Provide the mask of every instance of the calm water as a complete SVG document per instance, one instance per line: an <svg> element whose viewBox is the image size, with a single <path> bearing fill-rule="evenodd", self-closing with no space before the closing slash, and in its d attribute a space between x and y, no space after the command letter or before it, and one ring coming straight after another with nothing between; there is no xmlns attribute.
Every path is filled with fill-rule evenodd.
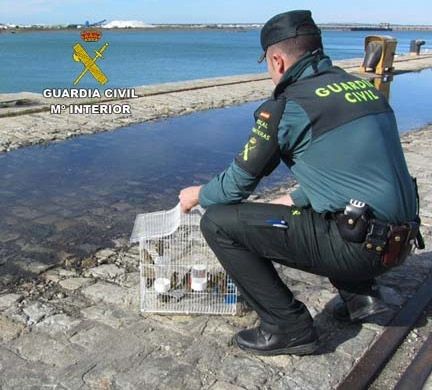
<svg viewBox="0 0 432 390"><path fill-rule="evenodd" d="M166 31L127 31L123 32L107 31L100 42L96 44L84 44L90 54L105 42L110 44L105 54L105 59L101 59L98 63L109 79L108 87L123 87L228 75L265 72L266 68L265 64L257 64L256 60L260 54L258 30L239 32L224 30L185 31L171 30ZM72 60L72 47L77 42L82 42L78 31L60 32L0 33L0 93L25 91L40 92L45 88L72 87L72 82L81 71L82 66ZM374 34L370 32L358 32L324 31L323 36L327 53L334 59L363 57L364 36ZM432 32L391 32L398 40L398 53L408 53L410 39L424 39L427 43L426 48L432 49ZM98 87L95 81L87 74L80 83L79 87Z"/></svg>
<svg viewBox="0 0 432 390"><path fill-rule="evenodd" d="M0 286L22 271L23 264L37 261L50 264L58 262L62 251L85 257L99 248L112 245L112 238L128 238L136 213L173 207L176 203L179 190L186 186L204 183L227 166L244 144L253 123L252 114L260 103L255 102L236 107L195 113L186 116L131 126L112 132L79 137L56 144L30 147L0 155L0 260L7 262L0 266ZM391 101L397 115L401 132L432 121L432 112L429 97L432 84L432 70L397 76L391 87ZM286 166L280 165L276 171L262 183L261 188L289 181L289 174Z"/></svg>
<svg viewBox="0 0 432 390"><path fill-rule="evenodd" d="M395 112L398 123L399 129L402 132L421 127L432 122L432 103L431 99L432 83L432 69L428 69L418 73L409 73L397 76L391 85L390 98L390 102Z"/></svg>

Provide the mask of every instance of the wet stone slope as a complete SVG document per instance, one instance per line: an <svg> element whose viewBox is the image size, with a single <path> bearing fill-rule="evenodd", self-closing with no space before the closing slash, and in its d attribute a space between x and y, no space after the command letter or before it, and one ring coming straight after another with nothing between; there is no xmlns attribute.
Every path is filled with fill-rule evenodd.
<svg viewBox="0 0 432 390"><path fill-rule="evenodd" d="M122 238L113 241L114 248L102 249L82 259L65 253L62 264L47 269L42 266L33 279L6 286L0 292L0 387L4 389L22 389L30 385L36 388L50 387L58 389L141 389L145 388L174 389L327 389L335 387L383 330L382 322L359 325L345 325L334 320L328 312L336 299L336 292L326 279L282 267L279 271L298 297L305 302L313 314L320 336L322 346L317 355L302 357L289 356L259 357L247 354L232 346L231 337L238 330L256 323L256 317L252 312L241 316L169 316L140 314L138 304L139 291L138 256L137 247L131 246ZM412 255L406 263L379 278L379 284L387 301L395 310L411 297L422 282L432 272L432 255L429 249L432 243L432 158L430 151L432 144L432 126L420 131L409 133L403 137L403 144L410 169L418 179L422 204L423 229L427 246L426 250ZM267 196L274 197L285 190L280 188Z"/></svg>

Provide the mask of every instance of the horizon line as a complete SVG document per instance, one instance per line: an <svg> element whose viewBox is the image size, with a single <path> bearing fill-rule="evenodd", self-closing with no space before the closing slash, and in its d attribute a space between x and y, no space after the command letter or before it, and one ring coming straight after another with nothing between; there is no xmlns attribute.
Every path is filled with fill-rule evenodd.
<svg viewBox="0 0 432 390"><path fill-rule="evenodd" d="M111 22L141 22L148 25L162 26L173 25L245 25L264 25L266 22L196 22L192 23L182 22L171 22L159 23L145 22L141 20L125 19L115 19L103 24L107 24ZM397 26L427 26L432 27L432 23L430 24L422 24L381 22L369 23L371 22L317 22L317 25L321 26L326 25L338 25L342 26L347 25L360 25L369 26L367 25L376 26L382 25ZM0 24L5 26L9 25L20 26L67 26L72 25L81 26L85 26L85 23L22 23L0 22Z"/></svg>

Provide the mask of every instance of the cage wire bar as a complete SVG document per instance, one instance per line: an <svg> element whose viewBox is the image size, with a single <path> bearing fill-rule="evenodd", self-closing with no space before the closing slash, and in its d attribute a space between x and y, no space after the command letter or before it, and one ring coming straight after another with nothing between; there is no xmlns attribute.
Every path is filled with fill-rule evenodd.
<svg viewBox="0 0 432 390"><path fill-rule="evenodd" d="M203 214L203 209L196 207L188 214L182 213L179 204L173 209L137 215L130 241L134 243L139 242L140 264L140 299L142 312L157 313L205 314L234 315L239 312L239 307L237 289L205 241L200 230L200 220Z"/></svg>

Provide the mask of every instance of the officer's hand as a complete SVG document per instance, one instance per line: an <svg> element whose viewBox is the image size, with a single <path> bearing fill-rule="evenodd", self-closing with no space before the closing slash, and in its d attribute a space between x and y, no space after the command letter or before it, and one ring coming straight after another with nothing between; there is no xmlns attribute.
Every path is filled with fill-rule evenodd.
<svg viewBox="0 0 432 390"><path fill-rule="evenodd" d="M190 187L184 188L184 189L180 191L179 197L181 209L184 213L188 213L192 208L198 205L199 201L199 194L202 186L192 186Z"/></svg>

